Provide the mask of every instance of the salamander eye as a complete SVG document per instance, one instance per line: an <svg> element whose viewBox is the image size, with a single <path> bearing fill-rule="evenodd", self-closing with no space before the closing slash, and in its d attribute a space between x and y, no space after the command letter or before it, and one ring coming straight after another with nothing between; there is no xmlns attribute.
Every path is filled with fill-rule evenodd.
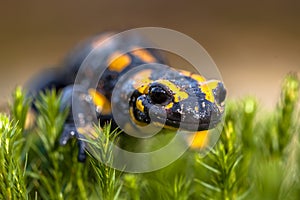
<svg viewBox="0 0 300 200"><path fill-rule="evenodd" d="M149 91L149 95L153 103L158 104L162 104L167 103L170 99L171 101L171 97L167 91L160 87L151 87Z"/></svg>

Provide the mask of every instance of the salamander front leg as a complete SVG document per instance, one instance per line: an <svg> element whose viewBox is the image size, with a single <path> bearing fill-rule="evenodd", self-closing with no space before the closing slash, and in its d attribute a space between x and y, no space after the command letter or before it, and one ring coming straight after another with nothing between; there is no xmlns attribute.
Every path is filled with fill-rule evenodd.
<svg viewBox="0 0 300 200"><path fill-rule="evenodd" d="M70 111L65 123L63 131L60 138L60 145L66 145L71 138L76 138L78 145L78 161L83 162L86 160L86 151L85 153L86 147L86 143L81 139L85 139L84 135L79 133L78 130L75 125L75 122L72 110L72 99L73 97L73 101L80 100L78 96L73 96L74 94L73 90L75 86L69 86L64 88L62 95L61 104L61 110L63 110L70 107Z"/></svg>
<svg viewBox="0 0 300 200"><path fill-rule="evenodd" d="M84 141L81 140L85 138L82 134L79 134L74 124L65 124L64 129L60 138L60 145L66 145L71 138L75 138L77 139L78 149L78 161L83 162L86 160L86 154L85 149L86 151L86 145Z"/></svg>

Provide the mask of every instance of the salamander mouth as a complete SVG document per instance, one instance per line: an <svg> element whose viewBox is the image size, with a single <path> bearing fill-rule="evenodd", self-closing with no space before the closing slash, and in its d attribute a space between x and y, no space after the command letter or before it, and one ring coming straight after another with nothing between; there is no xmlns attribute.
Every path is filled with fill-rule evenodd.
<svg viewBox="0 0 300 200"><path fill-rule="evenodd" d="M189 131L199 131L208 130L214 128L221 122L224 108L217 105L205 99L188 99L184 101L176 103L174 102L172 103L172 107L166 108L167 106L157 104L153 104L150 99L144 96L138 100L142 101L143 111L136 107L136 103L133 103L134 118L138 121L147 124L153 123L154 125L166 128L167 129L179 129Z"/></svg>
<svg viewBox="0 0 300 200"><path fill-rule="evenodd" d="M219 107L212 103L206 102L205 101L206 107L201 110L195 111L197 110L189 109L192 107L187 105L186 107L179 104L179 105L167 110L162 106L152 105L148 104L146 108L148 115L150 119L149 122L152 123L152 122L166 128L187 130L188 131L199 131L211 129L216 127L218 123L220 123L222 118L223 112Z"/></svg>
<svg viewBox="0 0 300 200"><path fill-rule="evenodd" d="M219 122L220 124L221 118L222 117L211 119L208 117L205 119L199 121L193 120L194 121L189 121L185 120L185 121L171 119L169 118L165 118L158 116L154 119L151 119L157 123L161 124L162 126L166 125L167 127L178 128L189 131L199 131L208 130L216 127Z"/></svg>

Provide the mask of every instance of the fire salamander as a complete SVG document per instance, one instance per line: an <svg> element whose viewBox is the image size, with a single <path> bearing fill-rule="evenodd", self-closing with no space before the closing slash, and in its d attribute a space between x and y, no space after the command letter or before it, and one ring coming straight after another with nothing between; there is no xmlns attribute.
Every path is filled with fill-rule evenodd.
<svg viewBox="0 0 300 200"><path fill-rule="evenodd" d="M114 33L105 33L91 38L77 47L67 56L66 60L62 63L63 67L50 69L42 74L32 81L30 89L32 95L38 91L42 91L53 87L62 90L62 109L69 106L73 109L71 105L73 99L81 101L88 101L74 95L73 91L75 79L81 65L89 53L95 49L103 54L103 58L94 70L101 69L105 69L96 87L90 85L86 86L86 97L88 96L102 125L108 121L112 121L113 127L121 126L123 130L130 129L135 129L138 134L144 134L138 129L152 123L156 126L162 127L168 129L179 129L196 131L195 137L191 143L192 147L201 148L204 144L207 132L206 130L213 128L221 121L224 109L224 102L226 95L226 90L222 82L217 80L206 80L206 78L198 74L183 70L177 70L165 65L167 63L163 55L158 50L147 48L139 48L140 44L146 43L145 39L139 36L127 36L127 40L110 39L109 37ZM71 137L81 138L85 136L80 130L75 128L74 121L76 117L80 118L80 116L73 116L71 111L69 116L65 123L65 127L60 140L61 144L66 144ZM78 139L79 149L79 161L85 161L85 143ZM93 75L93 71L87 69L84 73L85 79L82 83L83 84ZM132 50L130 52L122 53L118 50L125 45ZM137 70L133 70L144 64L149 65ZM117 89L116 94L112 94L114 89ZM102 41L106 41L105 45L101 45ZM130 74L124 78L121 77L126 74ZM119 80L122 84L117 84ZM156 65L153 68L151 64Z"/></svg>

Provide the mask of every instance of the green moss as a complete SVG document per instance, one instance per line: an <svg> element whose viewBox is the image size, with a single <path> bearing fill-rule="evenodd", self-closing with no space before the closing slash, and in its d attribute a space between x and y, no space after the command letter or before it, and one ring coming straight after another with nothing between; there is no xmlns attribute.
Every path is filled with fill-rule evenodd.
<svg viewBox="0 0 300 200"><path fill-rule="evenodd" d="M89 155L86 163L78 163L77 158L77 145L75 139L63 147L58 144L58 140L63 127L63 122L69 110L60 111L60 95L53 91L49 91L42 95L36 103L38 113L35 119L36 127L25 130L26 118L29 109L30 101L25 96L23 91L18 87L14 93L11 106L11 118L4 114L0 114L0 199L131 199L135 200L142 199L269 199L300 199L300 156L299 137L300 125L299 96L300 80L295 74L289 74L283 82L281 96L275 109L270 112L265 112L263 108L255 98L249 97L240 100L228 101L226 105L226 113L223 130L220 126L221 135L219 141L206 157L202 157L196 152L188 151L179 159L170 165L157 171L141 174L122 173L103 164L112 160L110 140L116 141L118 133L111 131L108 124L103 130L95 127L95 131L105 136L97 140L87 139L87 142L94 146L103 162L93 156Z"/></svg>
<svg viewBox="0 0 300 200"><path fill-rule="evenodd" d="M26 186L24 172L21 162L20 162L22 147L24 140L21 134L21 129L14 123L10 120L8 116L4 114L0 114L0 159L1 163L0 168L0 199L27 199Z"/></svg>

